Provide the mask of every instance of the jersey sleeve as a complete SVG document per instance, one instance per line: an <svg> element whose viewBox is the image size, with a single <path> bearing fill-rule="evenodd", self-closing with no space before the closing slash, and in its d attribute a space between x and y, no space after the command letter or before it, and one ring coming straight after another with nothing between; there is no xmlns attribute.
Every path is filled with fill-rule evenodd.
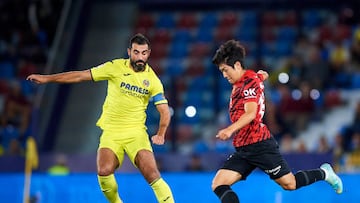
<svg viewBox="0 0 360 203"><path fill-rule="evenodd" d="M110 77L111 79L112 71L113 73L112 69L114 65L113 62L107 62L92 68L90 68L93 81L97 81L108 80Z"/></svg>
<svg viewBox="0 0 360 203"><path fill-rule="evenodd" d="M264 81L265 80L263 75L259 73L257 73L257 75L261 81Z"/></svg>
<svg viewBox="0 0 360 203"><path fill-rule="evenodd" d="M155 105L159 104L168 103L168 102L164 94L164 89L162 84L159 78L154 74L155 75L154 79L154 83L153 87L151 91L151 96L153 101Z"/></svg>

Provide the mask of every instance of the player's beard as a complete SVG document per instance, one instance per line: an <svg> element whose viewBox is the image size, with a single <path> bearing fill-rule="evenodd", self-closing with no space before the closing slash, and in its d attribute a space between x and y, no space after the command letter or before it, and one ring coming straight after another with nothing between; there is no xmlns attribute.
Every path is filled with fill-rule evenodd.
<svg viewBox="0 0 360 203"><path fill-rule="evenodd" d="M137 61L130 60L131 65L133 68L135 72L140 72L144 71L146 66L146 62L141 60L137 60Z"/></svg>

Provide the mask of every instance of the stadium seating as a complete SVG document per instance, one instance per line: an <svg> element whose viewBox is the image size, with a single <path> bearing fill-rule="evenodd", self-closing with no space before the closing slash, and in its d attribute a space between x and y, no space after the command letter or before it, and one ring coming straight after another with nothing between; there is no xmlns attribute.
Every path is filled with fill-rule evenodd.
<svg viewBox="0 0 360 203"><path fill-rule="evenodd" d="M9 61L1 61L0 64L0 79L11 79L15 78L15 69L14 64Z"/></svg>
<svg viewBox="0 0 360 203"><path fill-rule="evenodd" d="M149 27L152 33L153 52L152 57L156 58L157 64L163 64L160 73L170 79L169 84L174 83L174 93L176 100L177 123L183 130L175 131L181 134L186 131L185 135L176 135L187 137L196 131L194 129L210 120L215 120L219 111L226 110L231 87L228 83L211 63L211 58L216 48L224 41L235 38L241 41L245 45L247 54L246 66L258 68L256 64L263 64L272 71L280 70L279 62L292 56L295 52L299 37L305 34L305 38L309 37L312 32L317 36L318 42L324 42L335 39L349 41L351 37L351 29L347 26L339 25L333 30L327 23L329 18L337 15L331 10L310 8L301 10L271 9L262 11L249 9L234 11L220 10L198 11L179 11L173 12L163 11L153 12L152 16L147 14L147 21L140 17L138 23L145 27L151 24L150 19L156 19L153 27ZM192 105L196 107L200 115L190 118L185 116L184 111L187 105ZM328 95L325 91L315 102L318 108L323 108L328 99ZM351 88L360 88L358 74L351 77ZM213 149L205 147L204 143L194 142L194 149L201 151ZM281 95L277 94L269 94L268 99L273 101L277 105ZM278 93L275 89L270 89L271 92ZM323 54L323 61L328 57Z"/></svg>

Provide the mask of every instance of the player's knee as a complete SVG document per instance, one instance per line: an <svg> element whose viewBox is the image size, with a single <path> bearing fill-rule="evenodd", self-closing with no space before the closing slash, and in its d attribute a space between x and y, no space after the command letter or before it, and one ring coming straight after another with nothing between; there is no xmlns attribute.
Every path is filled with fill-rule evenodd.
<svg viewBox="0 0 360 203"><path fill-rule="evenodd" d="M108 166L100 166L102 167L98 167L97 172L99 176L106 176L110 175L114 173L114 169L112 167Z"/></svg>
<svg viewBox="0 0 360 203"><path fill-rule="evenodd" d="M219 186L226 185L232 185L232 183L227 181L222 180L224 179L218 178L217 176L213 178L211 185L212 191L215 191L217 187L218 188Z"/></svg>
<svg viewBox="0 0 360 203"><path fill-rule="evenodd" d="M146 182L151 183L156 180L160 178L160 172L156 169L150 169L145 172L143 172L144 178L148 181Z"/></svg>
<svg viewBox="0 0 360 203"><path fill-rule="evenodd" d="M275 181L285 190L295 190L296 188L296 181L295 176L291 173L289 173L285 175L280 178L276 179Z"/></svg>
<svg viewBox="0 0 360 203"><path fill-rule="evenodd" d="M297 189L296 188L296 183L294 181L290 181L288 182L282 183L280 184L283 189L285 190L289 190L289 191Z"/></svg>
<svg viewBox="0 0 360 203"><path fill-rule="evenodd" d="M212 191L216 191L214 190L216 189L218 185L212 184L211 187Z"/></svg>
<svg viewBox="0 0 360 203"><path fill-rule="evenodd" d="M217 182L218 181L213 180L211 186L212 191L216 191L215 190L218 186L222 185L224 185Z"/></svg>

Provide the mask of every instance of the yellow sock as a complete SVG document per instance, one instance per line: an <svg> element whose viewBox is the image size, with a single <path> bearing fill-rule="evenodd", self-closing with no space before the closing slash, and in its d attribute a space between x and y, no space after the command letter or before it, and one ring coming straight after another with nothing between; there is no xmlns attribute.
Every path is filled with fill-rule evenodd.
<svg viewBox="0 0 360 203"><path fill-rule="evenodd" d="M122 201L119 196L118 191L118 187L114 174L107 176L99 176L98 174L98 180L101 190L110 203L122 203Z"/></svg>
<svg viewBox="0 0 360 203"><path fill-rule="evenodd" d="M172 193L170 188L166 182L161 178L159 178L150 184L150 185L152 188L159 203L174 203L174 201Z"/></svg>

